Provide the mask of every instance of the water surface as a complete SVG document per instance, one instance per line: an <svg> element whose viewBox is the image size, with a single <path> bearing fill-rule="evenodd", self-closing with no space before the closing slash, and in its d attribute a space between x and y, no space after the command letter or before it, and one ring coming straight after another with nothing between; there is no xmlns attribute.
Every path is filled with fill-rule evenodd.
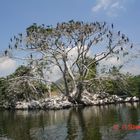
<svg viewBox="0 0 140 140"><path fill-rule="evenodd" d="M53 111L0 111L0 140L140 140L140 129L136 128L130 130L130 125L140 126L140 106L137 102L133 104L123 104L117 105L101 106L97 106L81 108L77 108L65 110Z"/></svg>

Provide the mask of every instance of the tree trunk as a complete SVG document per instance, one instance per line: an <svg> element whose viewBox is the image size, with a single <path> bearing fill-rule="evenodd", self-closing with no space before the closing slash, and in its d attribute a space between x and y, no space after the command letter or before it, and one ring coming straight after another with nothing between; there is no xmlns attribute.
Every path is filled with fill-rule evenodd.
<svg viewBox="0 0 140 140"><path fill-rule="evenodd" d="M80 81L76 87L75 87L73 91L70 95L71 96L68 96L69 101L75 104L85 104L81 101L81 97L83 96L81 96L83 92L83 83L81 82Z"/></svg>
<svg viewBox="0 0 140 140"><path fill-rule="evenodd" d="M81 100L81 95L83 92L83 82L80 81L77 86L77 89L76 98L75 98L78 103L82 103Z"/></svg>
<svg viewBox="0 0 140 140"><path fill-rule="evenodd" d="M64 72L63 76L65 88L65 96L67 96L68 98L69 94L69 89L67 80L66 75Z"/></svg>

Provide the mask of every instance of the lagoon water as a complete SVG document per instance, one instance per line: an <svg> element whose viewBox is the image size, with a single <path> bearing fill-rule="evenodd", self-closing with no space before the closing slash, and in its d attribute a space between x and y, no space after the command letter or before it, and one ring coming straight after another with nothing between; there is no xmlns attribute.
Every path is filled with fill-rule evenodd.
<svg viewBox="0 0 140 140"><path fill-rule="evenodd" d="M0 111L0 140L140 140L140 104L136 103L131 104L129 103L127 104L110 105L102 106L98 106L79 108L69 109L54 111Z"/></svg>

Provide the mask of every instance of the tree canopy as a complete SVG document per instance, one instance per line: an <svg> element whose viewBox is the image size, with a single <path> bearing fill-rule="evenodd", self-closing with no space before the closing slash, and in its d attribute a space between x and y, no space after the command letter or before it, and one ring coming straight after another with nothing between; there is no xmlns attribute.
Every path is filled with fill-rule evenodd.
<svg viewBox="0 0 140 140"><path fill-rule="evenodd" d="M78 101L80 101L81 94L88 84L93 83L96 76L96 67L100 61L104 60L108 60L109 58L114 57L118 60L125 56L129 54L129 49L133 48L133 44L129 40L127 36L119 31L115 31L113 24L109 25L105 22L99 22L85 23L81 21L74 21L72 20L68 22L57 23L57 25L53 27L53 26L38 25L35 23L26 29L26 34L19 34L10 39L9 49L5 50L5 55L16 59L26 60L31 68L33 76L31 77L37 78L41 80L45 80L54 83L49 79L45 79L47 74L49 78L49 74L55 66L58 69L62 76L64 83L63 87L58 87L62 92L62 93L68 97L73 98ZM23 52L25 53L17 56L13 55L15 51ZM72 92L70 92L69 81L72 83Z"/></svg>

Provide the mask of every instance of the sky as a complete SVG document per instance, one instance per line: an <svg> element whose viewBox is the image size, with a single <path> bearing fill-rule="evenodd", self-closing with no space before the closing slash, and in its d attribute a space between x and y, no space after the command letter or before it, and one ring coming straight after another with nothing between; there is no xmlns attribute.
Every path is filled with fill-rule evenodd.
<svg viewBox="0 0 140 140"><path fill-rule="evenodd" d="M26 28L33 24L33 23L51 25L55 25L59 22L64 22L68 21L72 19L78 21L90 22L99 21L105 21L110 24L114 22L114 27L127 35L134 44L136 44L136 48L139 49L140 47L138 44L140 44L140 0L21 0L0 0L0 52L4 51L8 46L10 38L19 33L25 32ZM17 61L6 58L0 58L0 76L4 76L14 71L17 65ZM138 58L137 60L130 64L129 67L129 71L135 74L140 74L140 63ZM124 71L125 70L128 70L128 66Z"/></svg>

